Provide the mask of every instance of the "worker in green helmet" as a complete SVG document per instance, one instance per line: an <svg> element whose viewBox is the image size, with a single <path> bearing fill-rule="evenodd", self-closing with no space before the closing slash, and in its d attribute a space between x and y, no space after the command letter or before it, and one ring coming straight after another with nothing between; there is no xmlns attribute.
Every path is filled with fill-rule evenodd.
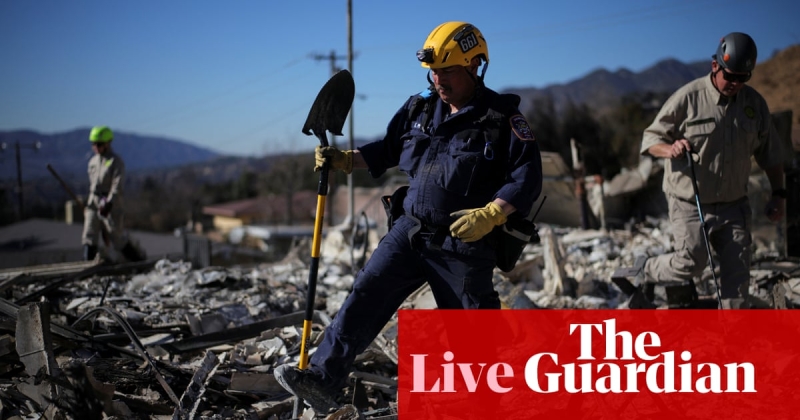
<svg viewBox="0 0 800 420"><path fill-rule="evenodd" d="M97 255L101 232L106 241L105 246L114 248L130 261L139 261L144 259L144 254L130 239L124 229L123 222L122 190L125 167L123 160L113 151L111 146L114 136L112 130L106 126L94 126L88 136L94 153L88 164L88 172L90 184L90 189L84 212L84 228L82 238L84 260L93 260Z"/></svg>

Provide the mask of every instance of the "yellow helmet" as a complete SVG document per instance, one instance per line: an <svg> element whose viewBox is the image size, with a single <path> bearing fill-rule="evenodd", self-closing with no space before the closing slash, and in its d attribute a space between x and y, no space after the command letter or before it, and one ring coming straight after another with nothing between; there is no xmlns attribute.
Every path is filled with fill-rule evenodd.
<svg viewBox="0 0 800 420"><path fill-rule="evenodd" d="M467 22L445 22L436 27L428 36L422 48L416 54L423 68L436 69L455 65L468 66L473 58L480 57L488 64L489 60L488 50L484 37L476 27Z"/></svg>

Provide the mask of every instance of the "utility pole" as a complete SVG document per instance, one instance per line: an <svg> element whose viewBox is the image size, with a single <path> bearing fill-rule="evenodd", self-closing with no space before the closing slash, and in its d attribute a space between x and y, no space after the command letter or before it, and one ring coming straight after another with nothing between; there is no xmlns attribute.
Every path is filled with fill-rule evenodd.
<svg viewBox="0 0 800 420"><path fill-rule="evenodd" d="M18 205L17 212L18 220L20 221L24 219L24 210L22 174L21 155L21 149L23 146L28 147L36 151L41 148L41 142L37 141L35 143L28 145L21 145L18 139L15 143L15 155L17 178L17 183L16 192ZM8 146L5 142L0 145L0 150L5 151Z"/></svg>
<svg viewBox="0 0 800 420"><path fill-rule="evenodd" d="M355 267L354 252L354 245L355 234L357 230L357 225L355 215L354 179L352 172L347 175L348 191L348 213L350 221L351 234L350 247L351 270L356 271ZM354 57L353 46L353 33L352 4L352 0L347 0L347 37L348 49L347 60L349 73L353 74L353 61ZM349 150L355 150L354 135L354 115L353 106L351 106L349 118Z"/></svg>
<svg viewBox="0 0 800 420"><path fill-rule="evenodd" d="M335 50L331 50L329 54L325 55L321 54L313 54L312 58L318 61L328 60L330 64L331 77L341 69L337 67L336 62L337 60L341 60L348 59L348 56L337 56Z"/></svg>

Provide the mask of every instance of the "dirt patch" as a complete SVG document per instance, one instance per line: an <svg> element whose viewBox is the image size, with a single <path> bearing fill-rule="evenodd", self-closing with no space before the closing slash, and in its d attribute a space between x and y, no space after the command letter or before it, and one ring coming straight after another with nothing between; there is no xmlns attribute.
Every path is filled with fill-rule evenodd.
<svg viewBox="0 0 800 420"><path fill-rule="evenodd" d="M800 78L796 75L800 74L800 43L785 49L758 64L749 83L763 95L773 113L786 110L792 110L793 119L792 141L796 151L800 151Z"/></svg>

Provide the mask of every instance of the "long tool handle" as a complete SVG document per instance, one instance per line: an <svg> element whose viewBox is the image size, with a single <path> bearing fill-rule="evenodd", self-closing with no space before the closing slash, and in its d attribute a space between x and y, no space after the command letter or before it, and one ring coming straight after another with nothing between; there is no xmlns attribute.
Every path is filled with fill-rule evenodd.
<svg viewBox="0 0 800 420"><path fill-rule="evenodd" d="M301 345L301 350L298 367L300 369L305 369L308 365L308 344L310 340L316 286L319 266L322 231L327 192L328 194L328 163L324 163L320 173L318 189L318 196L314 229L312 242L311 259L308 281L306 304Z"/></svg>
<svg viewBox="0 0 800 420"><path fill-rule="evenodd" d="M717 292L718 307L722 310L721 290L715 274L715 265L713 261L713 258L705 220L700 201L699 192L692 156L692 152L691 149L686 151L686 154L691 173L692 183L702 231L708 256L712 276Z"/></svg>
<svg viewBox="0 0 800 420"><path fill-rule="evenodd" d="M64 190L68 193L73 200L76 201L82 210L85 206L84 203L76 195L72 190L54 169L51 164L47 163L47 168L51 173L59 182Z"/></svg>
<svg viewBox="0 0 800 420"><path fill-rule="evenodd" d="M55 178L59 181L61 185L70 196L73 200L77 202L82 212L86 207L82 201L72 190L54 169L51 164L47 163L47 168ZM108 233L105 229L101 229L101 235L105 245L108 246L110 245L110 239Z"/></svg>

